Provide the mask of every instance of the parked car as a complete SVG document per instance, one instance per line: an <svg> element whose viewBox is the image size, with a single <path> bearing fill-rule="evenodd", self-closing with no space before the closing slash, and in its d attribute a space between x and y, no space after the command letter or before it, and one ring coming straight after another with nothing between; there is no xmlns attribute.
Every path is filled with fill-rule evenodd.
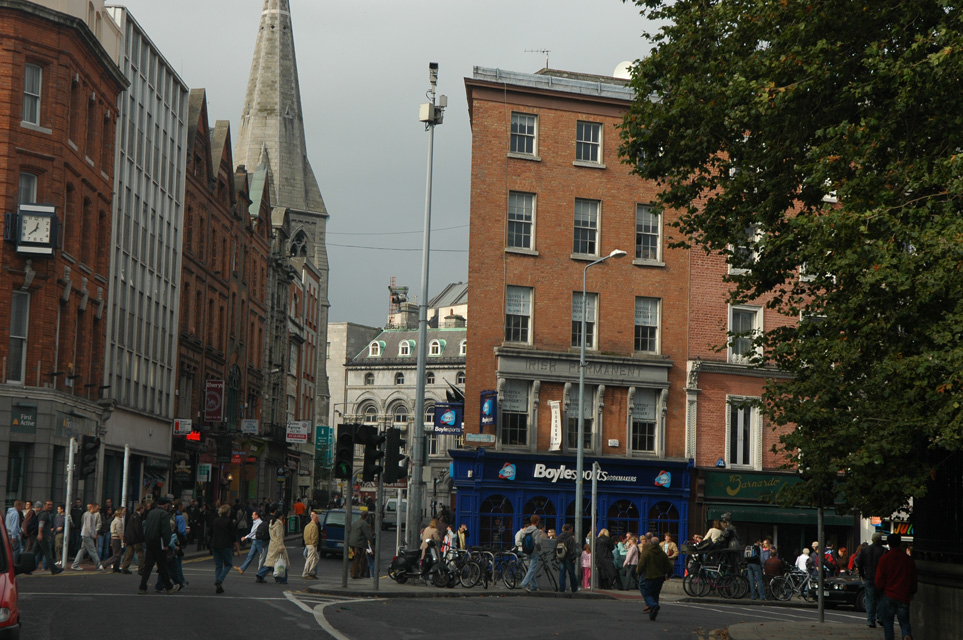
<svg viewBox="0 0 963 640"><path fill-rule="evenodd" d="M321 514L319 522L320 530L319 555L323 557L327 555L342 555L345 541L345 523L346 513L345 509L332 509ZM362 511L355 508L352 512L352 521L360 518Z"/></svg>
<svg viewBox="0 0 963 640"><path fill-rule="evenodd" d="M37 568L34 553L22 553L18 561L15 565L6 529L2 519L0 519L0 638L16 640L20 638L21 621L16 576L22 573L28 573Z"/></svg>
<svg viewBox="0 0 963 640"><path fill-rule="evenodd" d="M837 577L825 578L824 596L827 606L853 606L856 611L865 611L865 586L863 580L853 575L841 575Z"/></svg>

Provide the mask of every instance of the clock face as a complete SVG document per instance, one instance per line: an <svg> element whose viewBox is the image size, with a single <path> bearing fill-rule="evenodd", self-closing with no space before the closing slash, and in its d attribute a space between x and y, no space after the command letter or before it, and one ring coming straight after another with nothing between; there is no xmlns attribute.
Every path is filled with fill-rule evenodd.
<svg viewBox="0 0 963 640"><path fill-rule="evenodd" d="M49 216L22 214L21 219L21 227L20 242L33 243L49 243L51 236L51 232L52 220Z"/></svg>

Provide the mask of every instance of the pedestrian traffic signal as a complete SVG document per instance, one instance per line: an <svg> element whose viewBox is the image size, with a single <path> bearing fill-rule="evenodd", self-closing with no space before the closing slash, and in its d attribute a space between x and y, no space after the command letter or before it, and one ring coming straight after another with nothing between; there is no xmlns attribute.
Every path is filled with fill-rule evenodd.
<svg viewBox="0 0 963 640"><path fill-rule="evenodd" d="M351 480L352 476L353 457L353 434L355 425L351 424L338 426L338 431L335 450L335 458L333 468L335 478Z"/></svg>
<svg viewBox="0 0 963 640"><path fill-rule="evenodd" d="M387 430L386 435L384 455L384 466L383 479L385 483L393 483L407 476L407 468L406 459L402 453L403 443L400 429L392 428Z"/></svg>
<svg viewBox="0 0 963 640"><path fill-rule="evenodd" d="M82 437L81 450L80 477L85 477L96 473L97 462L101 441L99 437L85 435Z"/></svg>

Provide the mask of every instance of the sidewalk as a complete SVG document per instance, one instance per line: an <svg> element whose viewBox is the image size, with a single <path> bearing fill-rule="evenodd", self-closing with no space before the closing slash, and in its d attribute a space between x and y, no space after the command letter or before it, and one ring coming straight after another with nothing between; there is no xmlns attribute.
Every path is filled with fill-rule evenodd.
<svg viewBox="0 0 963 640"><path fill-rule="evenodd" d="M804 640L820 638L839 638L853 640L879 640L883 632L878 628L872 629L865 625L836 623L771 622L761 623L741 623L729 626L729 640Z"/></svg>

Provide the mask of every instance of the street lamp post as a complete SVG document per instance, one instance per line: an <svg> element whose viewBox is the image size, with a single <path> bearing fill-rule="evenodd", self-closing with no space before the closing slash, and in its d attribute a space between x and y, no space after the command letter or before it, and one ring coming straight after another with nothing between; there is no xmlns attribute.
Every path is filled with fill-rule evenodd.
<svg viewBox="0 0 963 640"><path fill-rule="evenodd" d="M584 398L586 355L586 318L587 310L586 297L586 286L587 270L591 267L614 257L621 257L626 255L625 251L615 249L608 255L586 265L583 270L583 281L581 301L580 353L577 434L577 471L575 495L575 538L581 545L584 540L582 524L583 524L583 468L584 446Z"/></svg>

